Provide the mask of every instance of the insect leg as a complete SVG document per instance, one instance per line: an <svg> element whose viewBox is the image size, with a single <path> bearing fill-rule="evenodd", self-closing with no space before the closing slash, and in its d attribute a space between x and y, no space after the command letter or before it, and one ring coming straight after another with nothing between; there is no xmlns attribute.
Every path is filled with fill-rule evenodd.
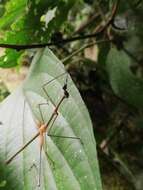
<svg viewBox="0 0 143 190"><path fill-rule="evenodd" d="M47 103L42 103L38 104L38 105L40 116L44 125L45 121L44 123L44 117L43 116L41 107L47 105L48 105L48 101Z"/></svg>
<svg viewBox="0 0 143 190"><path fill-rule="evenodd" d="M82 145L83 143L82 141L81 138L77 137L65 136L56 135L50 134L50 132L54 123L55 123L56 118L57 120L58 114L59 113L57 113L51 125L47 134L47 136L61 138L67 138L71 139L80 140L81 143Z"/></svg>
<svg viewBox="0 0 143 190"><path fill-rule="evenodd" d="M52 79L44 84L43 84L42 88L44 92L49 99L56 108L56 106L54 102L50 96L49 96L47 92L46 87L47 86L52 82L57 79L66 74L68 77L68 73L66 72L63 73ZM67 90L67 76L66 79L65 83L63 87L64 92L66 87Z"/></svg>
<svg viewBox="0 0 143 190"><path fill-rule="evenodd" d="M57 135L47 134L48 136L58 138L65 138L69 139L78 140L81 142L82 145L83 143L80 137L76 137L68 136L63 136Z"/></svg>

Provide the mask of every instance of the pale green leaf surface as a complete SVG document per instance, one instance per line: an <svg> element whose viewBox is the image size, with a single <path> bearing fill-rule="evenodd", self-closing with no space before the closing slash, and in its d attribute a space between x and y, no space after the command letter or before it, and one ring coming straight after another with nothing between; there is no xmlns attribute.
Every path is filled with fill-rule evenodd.
<svg viewBox="0 0 143 190"><path fill-rule="evenodd" d="M42 164L41 189L58 190L102 190L97 159L96 146L93 134L90 118L86 108L77 90L70 77L68 79L68 90L70 95L69 98L65 100L58 111L59 114L50 133L56 135L80 137L83 143L83 144L78 140L46 137L46 146L44 149L42 156ZM21 88L1 104L0 115L3 124L0 129L0 154L1 160L5 160L16 151L20 147L32 137L33 137L37 130L36 125L34 121L42 121L38 107L38 103L44 103L48 102L48 105L42 106L42 114L44 118L44 122L46 123L53 111L54 107L53 105L44 93L41 86L46 82L64 72L65 72L63 65L48 48L38 52L33 61L29 75L23 86L25 96L27 101L23 114L24 97ZM24 150L24 151L17 156L10 165L10 173L0 181L10 179L8 177L15 178L12 189L26 189L28 190L36 187L38 173L34 166L30 171L29 169L34 163L38 168L39 152L39 137ZM46 89L48 93L55 103L59 102L63 94L62 87L65 80L65 75L62 77L58 78L47 86ZM55 163L54 166L47 157L47 153ZM33 114L31 113L30 108L32 109ZM3 115L6 113L5 118Z"/></svg>
<svg viewBox="0 0 143 190"><path fill-rule="evenodd" d="M14 189L19 190L24 189L29 190L37 188L37 177L38 175L37 168L33 166L35 165L38 167L39 158L38 154L39 150L39 140L38 138L32 143L20 154L15 158L11 164L7 166L4 162L12 155L25 143L32 137L32 134L36 133L37 129L34 121L29 107L26 102L24 110L24 97L21 88L11 95L1 104L0 109L0 119L2 123L0 127L0 162L1 160L0 169L0 175L1 181L4 180L6 181L5 190ZM42 190L47 189L46 186L50 189L57 190L56 186L53 180L52 173L49 165L44 154L42 162L42 180L44 180L44 183L41 183Z"/></svg>

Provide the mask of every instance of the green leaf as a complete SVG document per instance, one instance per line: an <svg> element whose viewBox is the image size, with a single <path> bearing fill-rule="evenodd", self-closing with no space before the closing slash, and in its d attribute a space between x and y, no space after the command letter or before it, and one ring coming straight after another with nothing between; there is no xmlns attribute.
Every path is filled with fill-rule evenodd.
<svg viewBox="0 0 143 190"><path fill-rule="evenodd" d="M6 11L2 18L1 17L0 24L0 28L5 28L9 27L12 23L13 22L15 22L21 15L25 13L25 8L27 1L28 0L13 0L15 1L11 1L7 2L6 7Z"/></svg>
<svg viewBox="0 0 143 190"><path fill-rule="evenodd" d="M19 58L22 53L23 52L19 52L15 50L7 49L6 50L5 55L0 57L0 67L5 68L9 68L14 67L18 65L18 62L17 63L16 60L18 61L18 57Z"/></svg>
<svg viewBox="0 0 143 190"><path fill-rule="evenodd" d="M6 183L5 179L4 181L1 181L0 184L0 188L5 187Z"/></svg>
<svg viewBox="0 0 143 190"><path fill-rule="evenodd" d="M0 24L1 32L3 32L3 34L0 40L1 43L16 44L27 44L40 43L44 43L48 42L52 34L60 30L60 32L65 31L66 25L64 25L67 20L68 14L71 9L76 3L80 3L81 0L75 1L76 0L72 0L64 1L66 0L44 1L40 1L18 0L10 0L6 2L6 3L3 16L1 17ZM3 67L11 67L16 66L20 63L18 61L21 54L22 53L17 53L13 52L14 54L13 58L9 58L13 60L11 61L13 62L8 61L6 62L4 61L5 57L1 57L0 66ZM48 13L45 16L45 20L46 24L42 22L41 21L40 19L44 13ZM9 52L6 52L6 57L10 56L9 55ZM68 22L71 23L71 21Z"/></svg>
<svg viewBox="0 0 143 190"><path fill-rule="evenodd" d="M68 77L68 84L69 98L64 100L58 111L58 116L49 134L58 135L80 137L82 141L75 139L65 139L46 136L46 143L47 145L42 152L42 164L41 189L51 190L85 190L89 189L96 190L102 190L97 157L96 148L91 121L86 107L78 91L70 77ZM54 107L42 89L42 85L46 82L65 72L64 66L62 64L48 48L39 51L33 60L29 74L23 85L23 92L20 88L1 104L0 111L0 120L3 124L0 128L0 158L3 162L12 155L25 143L34 136L37 130L35 121L42 121L42 120L38 106L39 103L47 103L49 104L41 107L41 111L44 119L44 124L48 121L50 116L53 112ZM31 165L36 165L38 168L39 158L39 138L36 138L28 147L15 158L9 166L5 167L7 184L5 189L14 189L18 190L25 189L29 190L36 188L38 171ZM48 94L57 105L63 95L62 87L65 81L65 75L63 75L46 86L46 90ZM47 155L47 153L54 162L54 167ZM23 109L25 96L26 98L25 110ZM11 187L11 181L13 182Z"/></svg>
<svg viewBox="0 0 143 190"><path fill-rule="evenodd" d="M116 50L118 49L112 48L109 53L108 55L106 64L110 82L112 88L115 94L124 100L129 104L137 108L141 108L142 110L143 104L143 79L138 77L135 75L134 75L130 69L130 64L131 60L130 59L126 53L122 51L121 51Z"/></svg>

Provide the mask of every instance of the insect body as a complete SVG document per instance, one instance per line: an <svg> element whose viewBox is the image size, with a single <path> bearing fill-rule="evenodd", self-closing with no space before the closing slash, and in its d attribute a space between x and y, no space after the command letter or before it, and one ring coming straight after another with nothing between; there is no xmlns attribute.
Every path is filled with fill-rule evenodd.
<svg viewBox="0 0 143 190"><path fill-rule="evenodd" d="M40 186L41 170L41 154L43 147L45 139L45 134L47 133L47 135L51 137L62 138L67 138L76 139L80 140L80 138L76 137L60 136L52 134L50 134L50 131L55 121L58 116L58 112L59 108L63 102L63 101L69 97L69 92L67 90L67 76L66 78L65 85L64 83L62 90L63 88L63 94L61 98L57 104L56 106L55 104L49 96L47 92L45 87L51 82L56 79L68 73L62 73L62 74L56 77L50 81L49 81L42 86L42 88L45 93L48 97L48 98L52 103L54 105L54 109L47 123L44 122L43 114L42 113L41 106L46 105L49 103L44 103L38 104L39 110L40 116L41 114L42 123L38 123L37 126L38 132L24 145L12 156L6 161L6 164L10 164L15 157L21 152L29 145L30 145L38 136L40 141L39 146L40 146L39 157L39 173L38 182L38 186ZM47 131L47 129L48 130L48 134ZM49 155L48 157L50 158ZM51 159L50 160L53 162Z"/></svg>

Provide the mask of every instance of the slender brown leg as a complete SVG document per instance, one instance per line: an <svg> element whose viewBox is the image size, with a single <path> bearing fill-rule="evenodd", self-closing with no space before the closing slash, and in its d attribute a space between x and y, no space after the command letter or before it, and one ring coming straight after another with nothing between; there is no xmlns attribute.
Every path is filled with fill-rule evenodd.
<svg viewBox="0 0 143 190"><path fill-rule="evenodd" d="M46 90L46 86L47 86L52 82L57 79L66 74L68 76L67 72L65 72L52 79L44 84L43 84L42 88L44 92L52 103L56 108L56 106L54 102L50 96L48 94ZM66 77L66 79L65 84L67 84L67 81L68 77ZM64 90L64 89L63 88L63 90ZM65 85L64 85L64 86L65 86Z"/></svg>
<svg viewBox="0 0 143 190"><path fill-rule="evenodd" d="M49 127L48 133L46 134L50 133L51 130L58 116L58 112L55 113L55 117L52 122L52 123Z"/></svg>
<svg viewBox="0 0 143 190"><path fill-rule="evenodd" d="M51 125L47 134L47 136L54 137L62 138L66 138L73 139L80 140L81 144L83 144L80 138L78 137L62 136L58 135L54 135L50 134L50 132L54 123L55 123L56 118L57 120L58 115L59 114L57 114L54 119Z"/></svg>
<svg viewBox="0 0 143 190"><path fill-rule="evenodd" d="M48 105L48 101L47 103L42 103L38 104L38 105L40 116L42 120L43 124L45 123L42 112L41 107L47 105Z"/></svg>
<svg viewBox="0 0 143 190"><path fill-rule="evenodd" d="M39 156L39 165L38 178L38 182L37 186L40 187L41 185L41 174L42 164L41 160L42 162L42 146L40 147Z"/></svg>
<svg viewBox="0 0 143 190"><path fill-rule="evenodd" d="M68 75L68 73L66 72L63 73L50 80L43 85L44 86L46 86L55 80L66 74Z"/></svg>
<svg viewBox="0 0 143 190"><path fill-rule="evenodd" d="M28 170L29 171L33 168L37 169L36 170L37 173L38 170L37 165L34 163L33 163Z"/></svg>
<svg viewBox="0 0 143 190"><path fill-rule="evenodd" d="M48 159L52 164L52 168L55 169L55 163L48 154L46 150L45 152L46 156Z"/></svg>
<svg viewBox="0 0 143 190"><path fill-rule="evenodd" d="M76 140L79 140L83 146L83 143L80 137L75 137L67 136L63 136L57 135L47 134L48 136L58 138L63 138L64 140L64 138Z"/></svg>
<svg viewBox="0 0 143 190"><path fill-rule="evenodd" d="M44 85L43 84L42 88L46 95L54 106L56 107L55 103L54 102L50 96L48 94Z"/></svg>
<svg viewBox="0 0 143 190"><path fill-rule="evenodd" d="M37 186L40 187L41 182L39 176L39 170L36 164L34 162L32 165L28 170L29 171L33 169L34 167L36 171L37 174L38 172L38 181ZM40 175L41 175L41 174L40 173Z"/></svg>

